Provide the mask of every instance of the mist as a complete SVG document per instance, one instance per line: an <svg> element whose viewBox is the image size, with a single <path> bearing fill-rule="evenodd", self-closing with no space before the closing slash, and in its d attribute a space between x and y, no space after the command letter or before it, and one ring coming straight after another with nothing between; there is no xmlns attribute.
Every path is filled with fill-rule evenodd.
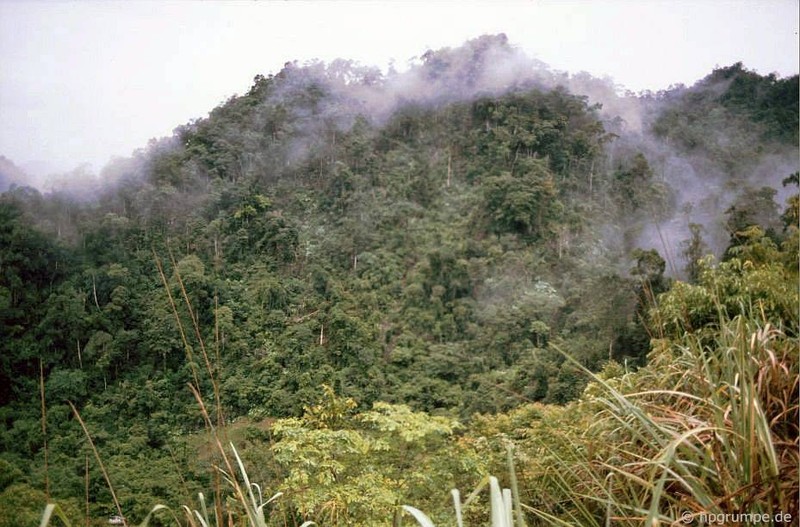
<svg viewBox="0 0 800 527"><path fill-rule="evenodd" d="M31 176L8 160L0 171L0 186L29 185L48 193L57 193L79 202L113 195L121 186L153 185L160 159L194 148L184 141L215 120L212 138L236 154L226 178L279 181L285 171L300 168L313 156L323 156L335 144L337 134L348 133L360 118L376 133L400 111L410 107L430 112L450 105L530 90L565 89L586 99L613 138L606 146L600 171L607 179L638 153L644 154L657 180L668 192L655 209L641 210L626 220L624 235L613 225L596 229L604 245L626 253L636 247L654 248L666 258L669 275L683 276L681 243L690 237L690 224L700 224L704 242L717 257L725 250L731 233L726 230L724 212L743 194L765 186L775 189L778 207L782 207L789 191L780 182L798 169L797 147L761 139L764 131L750 122L724 115L715 117L713 134L702 137L696 147L685 149L685 138L661 136L656 132L661 118L698 89L721 94L727 87L725 80L702 79L693 87L678 85L659 92L632 93L617 85L610 77L598 78L582 71L574 74L556 70L520 50L504 33L471 39L459 47L424 51L402 71L362 65L352 60L288 62L277 73L257 76L246 95L232 97L211 112L209 118L194 120L176 128L173 136L151 141L128 158L117 157L96 173L88 163L61 173ZM236 105L247 104L251 130L263 130L263 135L243 134ZM206 181L198 189L178 189L191 194L205 187L212 176L195 167L193 177ZM273 121L281 115L292 123L289 130L274 129ZM233 112L229 123L225 112Z"/></svg>
<svg viewBox="0 0 800 527"><path fill-rule="evenodd" d="M626 226L632 238L622 243L628 250L637 247L657 249L667 261L669 275L682 277L684 264L680 245L691 236L690 224L699 224L704 242L713 254L720 257L732 235L725 227L725 211L743 195L765 186L775 189L777 207L782 208L791 190L783 187L781 181L798 169L798 149L791 145L761 138L765 130L753 123L725 116L717 117L713 135L702 138L701 144L689 150L681 147L681 141L658 135L654 129L658 120L684 97L701 89L714 93L723 93L729 81L700 79L694 88L678 85L658 93L647 92L636 94L622 89L609 78L596 78L585 72L574 74L555 71L541 61L529 57L500 34L470 40L461 47L426 51L407 71L382 74L379 69L363 67L349 61L337 61L328 65L318 62L303 66L290 62L280 73L281 85L266 101L267 107L282 106L312 83L324 88L326 95L315 109L297 117L301 127L295 129L289 159L300 163L321 137L325 125L344 132L352 126L355 116L365 117L376 127L381 127L400 109L410 106L433 109L482 97L496 97L533 88L545 91L563 87L598 106L598 113L607 130L616 137L606 148L605 171L610 174L637 152L645 155L658 181L665 185L669 195L657 210L640 211Z"/></svg>

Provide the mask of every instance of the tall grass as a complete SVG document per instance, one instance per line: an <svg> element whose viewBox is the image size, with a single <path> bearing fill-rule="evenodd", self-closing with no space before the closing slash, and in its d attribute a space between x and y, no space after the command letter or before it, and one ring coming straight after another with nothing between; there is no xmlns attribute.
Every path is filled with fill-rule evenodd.
<svg viewBox="0 0 800 527"><path fill-rule="evenodd" d="M696 520L707 514L766 513L790 513L796 520L800 472L798 468L798 380L797 339L787 337L784 331L754 317L738 316L731 320L722 319L713 333L686 333L679 342L658 341L649 366L637 373L611 380L586 372L594 380L581 402L569 407L576 421L591 422L586 431L571 434L572 444L566 448L563 436L554 441L548 435L538 434L528 446L543 454L527 466L527 484L539 488L536 506L528 508L543 524L618 525L669 525Z"/></svg>

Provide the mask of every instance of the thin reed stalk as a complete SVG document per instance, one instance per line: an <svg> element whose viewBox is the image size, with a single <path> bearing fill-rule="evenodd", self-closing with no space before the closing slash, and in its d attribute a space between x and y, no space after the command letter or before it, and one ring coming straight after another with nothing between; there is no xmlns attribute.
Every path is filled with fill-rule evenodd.
<svg viewBox="0 0 800 527"><path fill-rule="evenodd" d="M127 527L127 521L123 514L121 506L107 471L104 465L97 449L85 424L78 411L72 402L68 400L68 403L72 410L76 418L81 426L88 441L91 449L101 470L113 499L115 506L120 517L122 518L124 527Z"/></svg>
<svg viewBox="0 0 800 527"><path fill-rule="evenodd" d="M197 316L189 298L180 273L177 263L174 258L172 251L168 248L170 258L179 287L192 323L193 329L200 348L213 390L216 408L217 426L222 427L224 421L217 377L214 372L211 364L201 332Z"/></svg>
<svg viewBox="0 0 800 527"><path fill-rule="evenodd" d="M47 431L46 422L46 406L44 382L43 363L40 357L39 364L40 368L39 369L40 376L39 380L40 388L41 410L41 424L43 439L44 463L45 494L48 502L50 501L50 489L49 476L48 453Z"/></svg>
<svg viewBox="0 0 800 527"><path fill-rule="evenodd" d="M175 277L177 281L187 310L189 314L196 339L199 345L213 391L216 409L217 429L224 430L224 419L218 380L219 362L219 353L217 353L217 375L212 367L201 332L198 319L187 292L178 266L171 249L168 247L169 258L174 270ZM218 525L222 524L222 511L223 507L220 475L216 470L213 475L214 483L215 519ZM166 289L184 342L188 349L188 342L182 320L179 316L163 271L158 263L165 289ZM199 401L203 401L196 370L193 369L195 383L196 395ZM212 430L210 418L207 423L210 433ZM201 403L201 407L204 412L206 407ZM225 456L224 448L220 453ZM219 324L215 322L215 328Z"/></svg>
<svg viewBox="0 0 800 527"><path fill-rule="evenodd" d="M235 493L236 499L242 503L247 503L246 497L238 481L235 477L235 472L232 464L223 446L216 429L212 422L200 393L190 384L188 385L194 396L200 408L207 426L211 432L212 438L223 461L227 470L227 474L230 475L230 481ZM257 525L255 518L251 516L249 509L246 509L248 513L248 517L252 525Z"/></svg>
<svg viewBox="0 0 800 527"><path fill-rule="evenodd" d="M89 498L89 460L88 453L85 457L85 472L84 476L85 486L85 511L86 527L90 527L90 521Z"/></svg>
<svg viewBox="0 0 800 527"><path fill-rule="evenodd" d="M189 365L191 369L194 382L198 389L200 389L199 379L193 356L192 349L189 343L173 297L159 257L153 248L154 260L170 304L182 340Z"/></svg>

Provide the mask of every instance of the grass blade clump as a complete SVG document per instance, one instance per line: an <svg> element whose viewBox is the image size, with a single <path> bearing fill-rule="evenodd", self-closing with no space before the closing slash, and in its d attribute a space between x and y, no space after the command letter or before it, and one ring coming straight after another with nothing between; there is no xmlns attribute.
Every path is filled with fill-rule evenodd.
<svg viewBox="0 0 800 527"><path fill-rule="evenodd" d="M421 511L411 506L403 505L402 509L406 511L412 515L422 527L435 527L431 519Z"/></svg>
<svg viewBox="0 0 800 527"><path fill-rule="evenodd" d="M491 475L487 479L489 487L491 527L514 527L512 489L501 489L498 479ZM460 501L460 492L455 488L450 492L453 498L457 527L463 527L463 510L473 501L475 497L485 486L486 482L482 481L476 489L468 498L466 502L462 505ZM436 527L431 519L424 513L418 509L404 504L401 509L412 515L417 521L421 527ZM523 521L520 517L516 527L520 527L524 525Z"/></svg>
<svg viewBox="0 0 800 527"><path fill-rule="evenodd" d="M54 514L64 525L68 526L72 525L65 514L57 504L50 503L46 505L40 523L40 527L47 527L50 523L50 521Z"/></svg>

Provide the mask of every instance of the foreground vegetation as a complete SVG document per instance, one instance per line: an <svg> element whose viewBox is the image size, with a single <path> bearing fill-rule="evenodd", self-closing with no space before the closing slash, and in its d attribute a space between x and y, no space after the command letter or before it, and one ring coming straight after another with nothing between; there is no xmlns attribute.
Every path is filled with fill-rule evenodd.
<svg viewBox="0 0 800 527"><path fill-rule="evenodd" d="M544 73L497 92L481 84L481 68L510 49L502 38L485 37L456 50L432 52L409 74L414 81L461 95L452 99L410 98L381 113L364 106L376 93L387 95L394 81L350 64L288 66L168 138L106 168L96 200L84 201L70 188L45 194L12 187L0 199L0 525L36 525L47 502L57 503L51 522L105 525L115 513L154 525L336 525L481 524L513 520L515 525L645 525L679 523L687 514L753 512L798 514L798 230L797 194L791 196L782 215L774 197L796 191L796 166L776 163L797 149L796 79L763 78L736 65L718 70L695 86L637 99L647 133L638 135L585 99L549 85ZM686 202L686 192L669 175L678 164L728 200ZM681 222L687 239L671 244L664 231ZM765 169L777 166L768 186L753 186Z"/></svg>

